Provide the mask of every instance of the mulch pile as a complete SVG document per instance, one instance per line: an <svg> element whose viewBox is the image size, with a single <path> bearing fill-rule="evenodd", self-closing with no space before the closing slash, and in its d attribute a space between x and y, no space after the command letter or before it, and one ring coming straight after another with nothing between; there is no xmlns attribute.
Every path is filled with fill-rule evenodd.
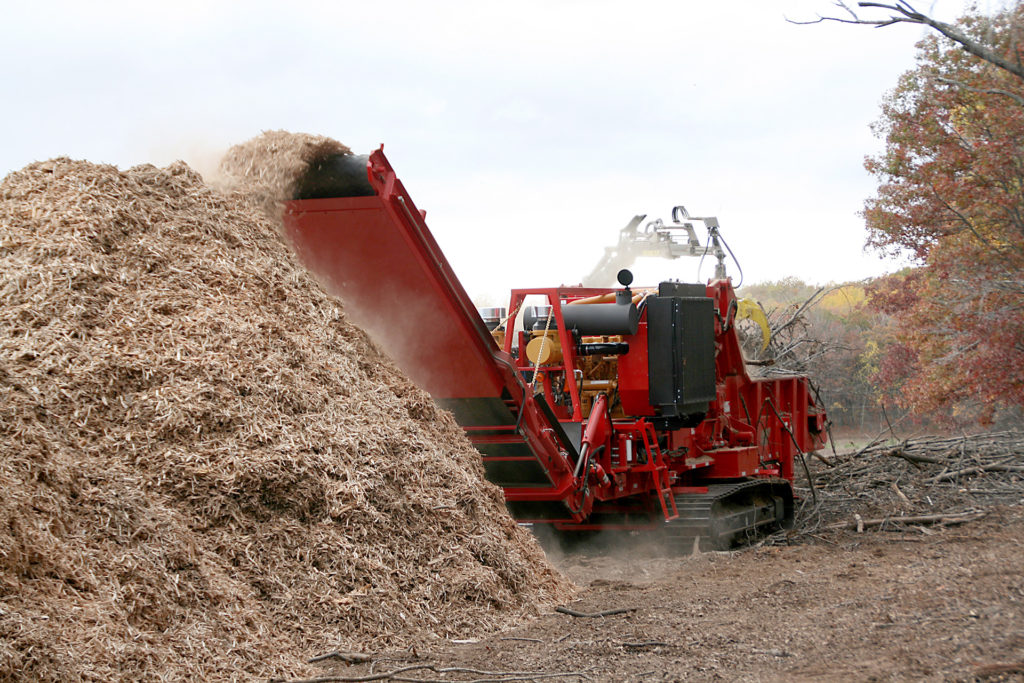
<svg viewBox="0 0 1024 683"><path fill-rule="evenodd" d="M785 536L811 536L838 529L869 530L902 530L908 528L962 523L979 518L992 506L1024 504L1024 431L1001 431L961 436L922 436L900 440L879 437L860 450L816 461L814 478L818 503L814 506L810 488L799 489L805 500L796 529ZM805 486L807 482L798 476L797 486Z"/></svg>
<svg viewBox="0 0 1024 683"><path fill-rule="evenodd" d="M388 361L293 258L262 208L283 176L266 182L261 197L213 189L182 162L161 169L146 165L126 170L62 158L33 164L4 178L0 191L0 680L232 680L310 674L304 658L336 648L366 651L414 645L438 637L471 637L512 623L570 595L571 585L550 568L534 540L507 515L500 490L485 481L479 459L455 423Z"/></svg>

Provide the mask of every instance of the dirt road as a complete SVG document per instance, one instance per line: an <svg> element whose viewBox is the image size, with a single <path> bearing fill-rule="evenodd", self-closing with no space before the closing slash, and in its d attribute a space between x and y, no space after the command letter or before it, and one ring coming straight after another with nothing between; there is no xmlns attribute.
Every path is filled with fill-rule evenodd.
<svg viewBox="0 0 1024 683"><path fill-rule="evenodd" d="M323 673L346 677L367 676L410 666L425 666L402 673L406 680L507 680L509 672L535 672L529 681L556 674L569 674L553 680L639 681L660 680L727 681L817 681L1024 680L1024 506L997 508L981 520L955 528L914 528L898 532L833 532L808 544L754 548L728 553L709 553L671 558L634 547L625 552L569 555L553 559L584 589L569 608L588 613L624 608L634 611L598 618L581 618L553 612L518 629L467 643L443 643L417 651L377 656L372 664L344 665L335 660ZM472 669L476 672L438 672L444 666Z"/></svg>

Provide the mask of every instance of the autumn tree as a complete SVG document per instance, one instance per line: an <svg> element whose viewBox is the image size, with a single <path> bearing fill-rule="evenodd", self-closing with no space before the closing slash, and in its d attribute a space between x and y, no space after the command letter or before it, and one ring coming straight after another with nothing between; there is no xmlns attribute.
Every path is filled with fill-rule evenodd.
<svg viewBox="0 0 1024 683"><path fill-rule="evenodd" d="M1024 50L1024 1L1014 6L990 17L972 12L951 28L962 38L999 59L987 59L965 48L965 40L951 40L944 31L920 41L916 68L902 76L896 88L886 97L875 133L886 140L884 153L866 160L866 168L880 181L876 196L867 201L864 212L871 246L885 253L908 255L915 266L909 272L885 278L872 288L873 303L896 320L895 340L881 366L880 381L898 386L901 402L919 412L968 409L984 421L997 406L1024 406L1024 79L1020 76Z"/></svg>

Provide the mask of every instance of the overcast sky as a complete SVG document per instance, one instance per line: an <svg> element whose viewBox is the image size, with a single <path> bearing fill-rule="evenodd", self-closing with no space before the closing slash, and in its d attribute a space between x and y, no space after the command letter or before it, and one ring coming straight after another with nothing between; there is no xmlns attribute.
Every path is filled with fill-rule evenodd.
<svg viewBox="0 0 1024 683"><path fill-rule="evenodd" d="M668 219L671 206L684 203L693 215L716 215L749 283L793 275L815 283L866 278L899 266L863 252L864 228L858 213L875 184L862 168L864 156L881 148L869 129L886 91L913 65L914 43L925 33L920 27L798 26L785 22L834 12L828 0L738 0L734 2L560 0L388 2L7 2L0 31L0 56L8 67L0 85L0 175L38 159L64 155L127 167L144 161L163 165L180 158L207 173L225 148L270 128L330 135L363 154L381 144L469 292L479 301L505 299L507 288L578 283L635 213ZM645 262L634 267L638 285L663 277L697 278L697 261ZM954 20L965 6L961 0L920 3L940 19ZM1001 0L980 1L982 11L997 10Z"/></svg>

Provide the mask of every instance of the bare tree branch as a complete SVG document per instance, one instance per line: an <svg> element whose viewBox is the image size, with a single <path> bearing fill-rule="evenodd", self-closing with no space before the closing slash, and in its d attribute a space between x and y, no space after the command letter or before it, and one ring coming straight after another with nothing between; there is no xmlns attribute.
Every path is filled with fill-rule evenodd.
<svg viewBox="0 0 1024 683"><path fill-rule="evenodd" d="M973 92L981 94L991 94L1009 97L1020 106L1024 106L1024 98L1014 93L1005 90L997 89L988 89L976 88L960 81L940 76L935 76L934 80L941 83L961 88Z"/></svg>
<svg viewBox="0 0 1024 683"><path fill-rule="evenodd" d="M919 24L930 27L949 39L960 45L968 52L1024 80L1024 64L1021 63L1019 50L1013 60L1007 59L992 49L979 43L953 25L939 21L915 10L907 1L897 0L895 4L888 4L876 2L858 2L858 7L884 9L895 13L884 19L862 19L841 0L835 5L850 14L851 18L821 16L811 21L788 21L795 24L812 24L830 21L841 23L870 25L879 28L901 23Z"/></svg>

